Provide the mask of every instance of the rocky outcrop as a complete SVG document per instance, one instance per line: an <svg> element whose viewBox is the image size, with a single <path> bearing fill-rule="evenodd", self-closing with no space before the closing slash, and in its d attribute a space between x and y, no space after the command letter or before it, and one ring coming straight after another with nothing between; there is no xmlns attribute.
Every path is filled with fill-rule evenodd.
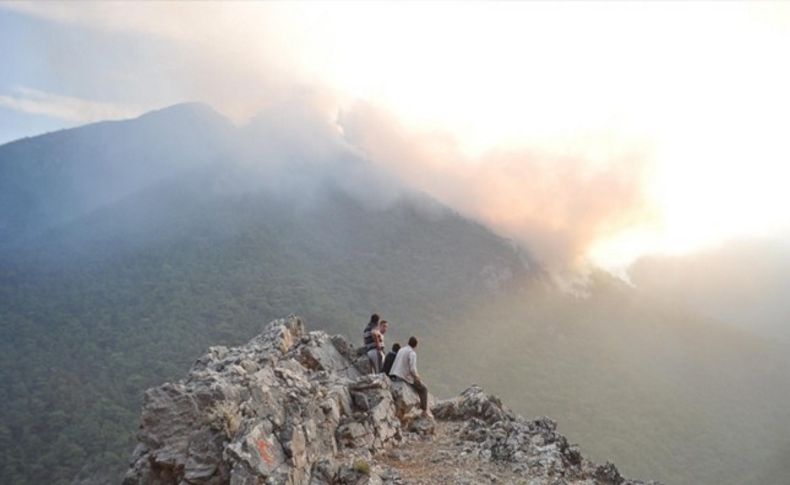
<svg viewBox="0 0 790 485"><path fill-rule="evenodd" d="M413 476L416 465L428 455L422 451L404 461L403 457L420 447L447 454L448 461L461 460L454 471L475 463L489 463L498 466L491 476L505 482L518 477L526 483L639 483L624 480L613 465L596 466L583 458L577 448L556 432L554 423L546 417L529 422L515 416L496 399L473 386L454 399L431 403L437 421L420 415L417 396L407 384L391 382L385 375L363 375L356 364L358 353L345 339L318 331L307 332L300 318L291 317L270 323L261 334L239 348L213 347L194 364L186 379L146 391L138 444L123 484L284 484L441 483L450 473L434 480L429 473ZM436 434L451 438L438 442ZM487 474L481 481L492 481Z"/></svg>

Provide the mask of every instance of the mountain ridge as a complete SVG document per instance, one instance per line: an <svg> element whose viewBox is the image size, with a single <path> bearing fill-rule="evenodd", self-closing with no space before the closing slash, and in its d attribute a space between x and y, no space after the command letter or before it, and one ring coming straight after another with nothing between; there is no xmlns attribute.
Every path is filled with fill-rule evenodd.
<svg viewBox="0 0 790 485"><path fill-rule="evenodd" d="M222 484L282 483L320 485L493 483L643 485L647 482L624 479L613 464L597 465L584 458L577 447L556 431L556 423L545 417L530 421L516 415L476 385L468 388L456 398L440 401L428 399L437 419L420 414L416 393L404 382L392 382L386 376L366 374L367 357L339 335L332 336L320 331L308 332L301 318L293 316L268 323L263 332L239 348L213 347L195 362L186 379L147 390L137 447L123 485Z"/></svg>
<svg viewBox="0 0 790 485"><path fill-rule="evenodd" d="M9 244L21 238L34 236L42 230L56 226L138 191L162 179L187 169L221 159L228 150L232 125L218 114L195 109L193 105L177 105L132 119L100 122L15 141L0 146L0 244Z"/></svg>

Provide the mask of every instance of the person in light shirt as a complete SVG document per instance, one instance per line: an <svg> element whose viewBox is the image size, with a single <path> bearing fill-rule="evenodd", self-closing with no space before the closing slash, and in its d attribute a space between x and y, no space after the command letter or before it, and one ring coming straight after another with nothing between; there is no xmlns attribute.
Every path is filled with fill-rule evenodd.
<svg viewBox="0 0 790 485"><path fill-rule="evenodd" d="M402 380L406 382L414 388L420 397L420 405L424 416L432 417L431 413L428 409L428 389L422 382L417 369L417 355L415 349L418 343L417 338L413 336L409 338L408 345L400 349L397 354L390 370L390 376L397 380Z"/></svg>
<svg viewBox="0 0 790 485"><path fill-rule="evenodd" d="M385 320L380 320L379 330L375 333L377 349L379 353L379 357L378 362L379 362L378 371L381 372L383 368L384 358L385 358L384 337L387 332L388 328L388 322Z"/></svg>

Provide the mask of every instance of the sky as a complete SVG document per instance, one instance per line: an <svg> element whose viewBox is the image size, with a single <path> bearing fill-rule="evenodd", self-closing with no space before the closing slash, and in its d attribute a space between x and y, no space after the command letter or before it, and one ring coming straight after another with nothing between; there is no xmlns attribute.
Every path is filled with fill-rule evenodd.
<svg viewBox="0 0 790 485"><path fill-rule="evenodd" d="M204 101L238 123L295 95L309 99L311 113L337 128L346 141L405 182L532 248L550 266L567 269L589 261L617 271L644 254L682 254L744 238L787 238L790 233L790 192L784 187L790 178L790 131L790 4L765 2L471 2L223 3L0 2L0 142L105 119L120 119L184 101Z"/></svg>

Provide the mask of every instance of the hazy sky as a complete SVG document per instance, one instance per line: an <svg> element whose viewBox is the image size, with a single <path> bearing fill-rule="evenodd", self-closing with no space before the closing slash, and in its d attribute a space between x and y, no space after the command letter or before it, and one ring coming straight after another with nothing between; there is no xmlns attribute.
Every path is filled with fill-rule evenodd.
<svg viewBox="0 0 790 485"><path fill-rule="evenodd" d="M205 101L238 122L296 92L310 92L316 113L335 125L348 141L404 180L506 234L532 244L543 258L570 264L587 257L612 268L647 252L678 253L742 237L786 237L790 229L790 192L785 187L790 177L790 5L781 3L647 2L351 3L13 3L0 3L0 142L96 120L127 117L165 105L194 100Z"/></svg>

